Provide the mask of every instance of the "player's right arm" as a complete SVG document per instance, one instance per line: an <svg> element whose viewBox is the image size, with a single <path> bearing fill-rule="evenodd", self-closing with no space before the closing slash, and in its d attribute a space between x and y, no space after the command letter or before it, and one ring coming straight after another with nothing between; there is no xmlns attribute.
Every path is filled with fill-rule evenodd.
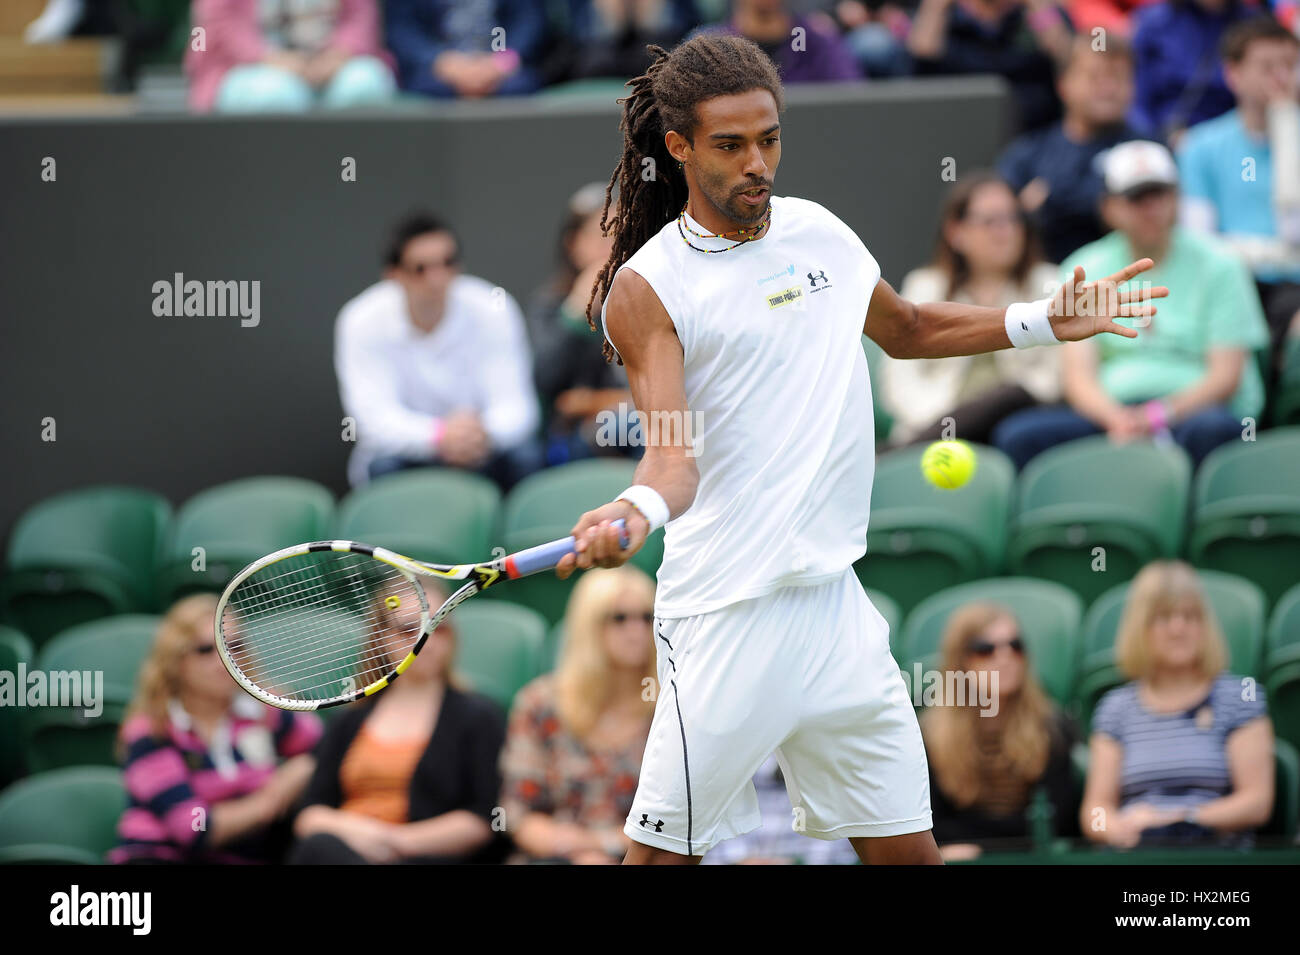
<svg viewBox="0 0 1300 955"><path fill-rule="evenodd" d="M617 272L604 309L607 334L623 360L634 402L642 417L642 430L646 441L645 452L634 473L634 484L650 486L665 500L671 520L684 512L693 502L699 478L686 426L690 419L684 383L684 352L671 318L648 282L629 268ZM626 500L616 500L583 514L571 532L577 541L575 554L564 558L557 567L557 576L565 579L577 568L621 566L641 547L650 529L644 516ZM630 537L628 549L620 549L617 531L609 523L623 517Z"/></svg>

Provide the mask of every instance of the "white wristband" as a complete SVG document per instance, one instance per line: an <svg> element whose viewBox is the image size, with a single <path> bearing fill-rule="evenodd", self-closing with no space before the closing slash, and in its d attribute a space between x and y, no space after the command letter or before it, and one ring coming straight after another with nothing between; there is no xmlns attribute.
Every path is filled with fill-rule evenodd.
<svg viewBox="0 0 1300 955"><path fill-rule="evenodd" d="M1057 344L1059 340L1055 337L1048 314L1048 308L1051 302L1050 297L1033 302L1023 303L1015 303L1007 307L1005 314L1005 326L1009 339L1016 348L1024 348L1039 345Z"/></svg>
<svg viewBox="0 0 1300 955"><path fill-rule="evenodd" d="M660 494L653 488L647 485L633 485L618 495L616 499L627 501L644 516L649 524L649 531L652 532L668 522L670 514L668 506Z"/></svg>

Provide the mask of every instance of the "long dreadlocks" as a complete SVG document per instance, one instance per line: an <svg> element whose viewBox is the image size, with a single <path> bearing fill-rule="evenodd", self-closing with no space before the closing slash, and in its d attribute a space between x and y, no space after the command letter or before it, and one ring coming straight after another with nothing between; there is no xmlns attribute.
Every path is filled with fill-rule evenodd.
<svg viewBox="0 0 1300 955"><path fill-rule="evenodd" d="M781 82L776 66L757 44L744 37L714 33L702 33L668 51L656 44L646 47L654 59L646 73L625 83L633 92L617 101L623 105L624 152L608 183L600 224L603 234L615 236L611 254L594 285L586 310L590 329L596 330L593 304L606 298L617 271L641 246L681 212L688 199L688 184L665 145L666 132L674 129L692 143L697 122L696 107L700 102L717 96L737 94L760 88L771 92L780 111L785 107ZM619 196L618 214L610 218L611 197L617 185ZM620 360L606 339L603 352L607 361Z"/></svg>

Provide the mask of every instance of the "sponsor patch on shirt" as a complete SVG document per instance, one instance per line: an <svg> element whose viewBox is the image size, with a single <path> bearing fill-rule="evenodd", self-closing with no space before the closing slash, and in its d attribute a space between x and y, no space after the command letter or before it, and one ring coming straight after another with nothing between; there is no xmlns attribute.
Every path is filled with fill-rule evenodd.
<svg viewBox="0 0 1300 955"><path fill-rule="evenodd" d="M801 298L803 293L800 287L795 286L779 292L770 294L766 296L767 301L770 309L772 309L788 304Z"/></svg>

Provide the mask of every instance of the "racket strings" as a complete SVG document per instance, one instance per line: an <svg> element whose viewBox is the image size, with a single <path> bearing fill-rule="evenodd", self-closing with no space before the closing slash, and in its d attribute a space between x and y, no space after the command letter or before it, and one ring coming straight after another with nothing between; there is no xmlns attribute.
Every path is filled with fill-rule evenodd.
<svg viewBox="0 0 1300 955"><path fill-rule="evenodd" d="M301 701L319 701L346 697L389 674L417 643L428 607L420 587L392 566L360 553L325 551L296 555L263 568L236 586L222 614L221 636L232 664L253 684L279 698Z"/></svg>
<svg viewBox="0 0 1300 955"><path fill-rule="evenodd" d="M406 626L403 634L394 634L391 625L356 616L341 615L337 609L325 610L321 596L292 607L292 613L284 614L282 605L274 622L267 625L266 609L261 611L262 628L256 647L241 647L235 658L250 679L278 695L322 699L352 692L388 674L419 637L418 620Z"/></svg>

